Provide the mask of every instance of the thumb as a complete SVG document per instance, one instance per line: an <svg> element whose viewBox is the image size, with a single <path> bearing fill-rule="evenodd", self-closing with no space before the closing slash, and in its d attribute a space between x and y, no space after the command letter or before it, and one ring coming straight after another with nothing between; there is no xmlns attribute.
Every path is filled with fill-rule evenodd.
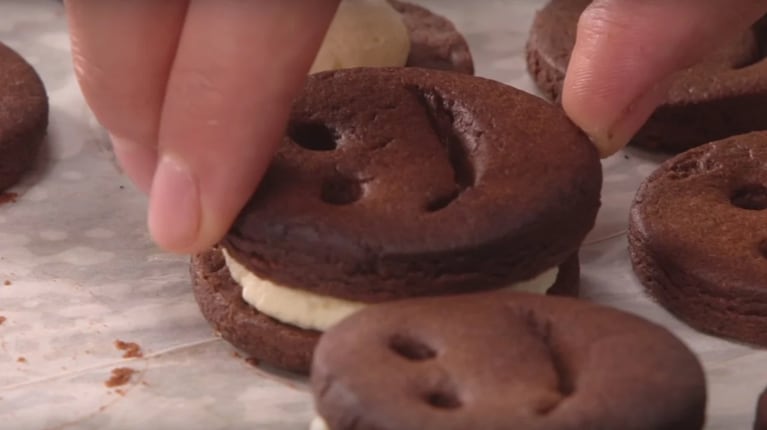
<svg viewBox="0 0 767 430"><path fill-rule="evenodd" d="M595 0L583 13L578 24L577 39L564 84L562 104L573 121L592 137L602 156L608 156L616 152L628 142L660 104L664 102L669 88L672 74L695 64L725 41L729 41L742 34L767 11L767 2L759 0L674 0Z"/></svg>

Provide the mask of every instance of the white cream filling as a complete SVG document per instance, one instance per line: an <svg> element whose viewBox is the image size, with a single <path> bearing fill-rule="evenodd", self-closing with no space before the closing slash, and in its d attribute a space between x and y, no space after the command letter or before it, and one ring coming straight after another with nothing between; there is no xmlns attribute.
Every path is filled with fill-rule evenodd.
<svg viewBox="0 0 767 430"><path fill-rule="evenodd" d="M356 67L398 67L406 65L410 49L410 37L401 15L386 0L342 0L312 67L309 73Z"/></svg>
<svg viewBox="0 0 767 430"><path fill-rule="evenodd" d="M311 422L309 430L329 430L329 428L326 422L322 417L318 416L316 416Z"/></svg>
<svg viewBox="0 0 767 430"><path fill-rule="evenodd" d="M243 300L262 313L271 317L283 323L310 330L325 331L337 323L366 306L366 304L312 293L308 291L284 287L258 277L230 256L226 250L222 250L232 279L242 287L242 294ZM544 272L532 279L514 284L505 288L513 291L544 294L555 284L558 274L558 268L553 268Z"/></svg>

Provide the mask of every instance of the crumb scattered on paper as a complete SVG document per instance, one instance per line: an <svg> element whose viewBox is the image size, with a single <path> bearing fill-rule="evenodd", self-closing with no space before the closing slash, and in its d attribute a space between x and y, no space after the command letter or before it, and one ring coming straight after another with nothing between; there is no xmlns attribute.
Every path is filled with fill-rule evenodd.
<svg viewBox="0 0 767 430"><path fill-rule="evenodd" d="M117 388L119 389L115 389L115 393L116 393L121 396L125 396L126 392L124 390Z"/></svg>
<svg viewBox="0 0 767 430"><path fill-rule="evenodd" d="M245 361L252 366L256 367L260 365L260 360L254 357L248 357L250 358L246 358Z"/></svg>
<svg viewBox="0 0 767 430"><path fill-rule="evenodd" d="M7 320L6 317L2 316L0 316L0 325L1 325Z"/></svg>
<svg viewBox="0 0 767 430"><path fill-rule="evenodd" d="M124 351L123 358L139 358L143 357L143 353L141 349L140 345L134 342L125 342L121 340L117 340L113 343L118 350Z"/></svg>
<svg viewBox="0 0 767 430"><path fill-rule="evenodd" d="M104 383L107 387L111 388L125 385L131 380L132 376L136 371L131 368L126 368L116 368L111 370L111 377Z"/></svg>
<svg viewBox="0 0 767 430"><path fill-rule="evenodd" d="M4 193L0 193L0 205L8 203L14 203L17 201L18 195L17 193L10 192L6 192Z"/></svg>
<svg viewBox="0 0 767 430"><path fill-rule="evenodd" d="M242 357L237 351L233 351L232 354L233 357L236 358L242 358Z"/></svg>
<svg viewBox="0 0 767 430"><path fill-rule="evenodd" d="M17 360L18 363L26 363L28 362L26 358L22 356L20 357L18 357Z"/></svg>
<svg viewBox="0 0 767 430"><path fill-rule="evenodd" d="M9 286L13 284L12 283L10 280L5 280L4 283L5 286Z"/></svg>

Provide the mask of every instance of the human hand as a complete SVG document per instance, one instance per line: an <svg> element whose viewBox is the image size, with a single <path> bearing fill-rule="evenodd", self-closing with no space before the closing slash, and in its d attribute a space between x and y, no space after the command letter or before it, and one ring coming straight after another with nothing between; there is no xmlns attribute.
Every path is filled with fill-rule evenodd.
<svg viewBox="0 0 767 430"><path fill-rule="evenodd" d="M292 101L304 81L339 1L267 0L256 1L234 0L66 0L76 73L85 96L95 115L110 133L117 156L126 174L150 197L148 223L154 240L165 249L181 253L197 252L215 243L223 236L256 187L282 137Z"/></svg>
<svg viewBox="0 0 767 430"><path fill-rule="evenodd" d="M595 0L580 18L577 39L564 84L562 102L564 108L573 121L592 137L602 156L609 156L625 145L666 97L671 75L698 62L718 44L743 32L767 12L767 0Z"/></svg>

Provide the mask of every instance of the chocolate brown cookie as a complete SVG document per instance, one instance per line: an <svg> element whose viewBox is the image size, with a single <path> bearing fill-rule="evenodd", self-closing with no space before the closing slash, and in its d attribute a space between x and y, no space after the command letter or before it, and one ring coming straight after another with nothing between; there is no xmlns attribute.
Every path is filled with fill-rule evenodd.
<svg viewBox="0 0 767 430"><path fill-rule="evenodd" d="M711 143L681 154L665 163L640 186L631 210L629 242L631 259L636 273L651 295L670 311L695 328L708 333L767 347L767 168L767 133L758 132Z"/></svg>
<svg viewBox="0 0 767 430"><path fill-rule="evenodd" d="M0 42L0 192L14 185L32 166L45 135L48 121L48 101L44 86L36 72L20 55Z"/></svg>
<svg viewBox="0 0 767 430"><path fill-rule="evenodd" d="M665 329L632 315L571 299L496 292L449 298L414 299L371 307L347 318L324 335L315 351L311 380L317 411L329 430L420 430L509 429L569 430L596 429L647 430L698 430L703 428L706 390L702 366L686 346Z"/></svg>
<svg viewBox="0 0 767 430"><path fill-rule="evenodd" d="M762 26L755 26L752 30L725 44L699 64L677 75L670 90L666 103L660 106L634 138L632 143L647 148L678 152L733 135L767 129L767 116L761 114L767 110L767 63L760 48L767 40L767 35ZM592 0L551 0L536 16L527 46L528 69L542 92L559 103L566 70L575 41L578 18Z"/></svg>
<svg viewBox="0 0 767 430"><path fill-rule="evenodd" d="M755 422L754 426L754 430L767 430L767 390L765 390L760 397L757 404L757 409Z"/></svg>
<svg viewBox="0 0 767 430"><path fill-rule="evenodd" d="M552 293L577 294L578 266L575 257L583 239L593 226L600 203L601 171L597 153L586 137L557 108L533 96L492 81L461 74L415 68L351 69L310 76L303 95L295 102L287 134L259 188L221 243L235 264L262 289L280 288L279 294L301 292L301 298L283 299L297 309L296 302L333 301L312 306L305 312L368 304L419 296L444 295L504 288L534 279L544 283L537 289L550 289ZM197 296L206 318L234 344L263 360L294 369L293 362L259 350L267 343L244 341L244 331L258 331L252 324L241 326L226 309L214 312L207 302L218 292L207 283L201 286L198 276ZM310 350L290 347L278 353L305 364ZM322 326L311 320L302 327L321 330L330 324L326 318ZM286 323L305 317L269 314ZM236 293L218 301L235 300ZM239 291L228 280L226 288ZM299 311L279 309L281 314Z"/></svg>
<svg viewBox="0 0 767 430"><path fill-rule="evenodd" d="M223 255L219 249L213 249L192 257L191 271L196 299L204 316L222 337L258 361L270 364L286 370L298 373L307 373L311 365L312 353L322 333L316 330L305 330L279 321L261 313L242 299L242 287L234 281L225 265ZM552 295L577 296L579 280L579 266L577 257L572 257L561 266L555 283L547 292Z"/></svg>
<svg viewBox="0 0 767 430"><path fill-rule="evenodd" d="M389 0L390 4L403 15L404 22L410 33L411 49L408 60L408 66L459 72L469 74L474 74L474 66L472 56L467 42L451 21L420 6L396 0Z"/></svg>

